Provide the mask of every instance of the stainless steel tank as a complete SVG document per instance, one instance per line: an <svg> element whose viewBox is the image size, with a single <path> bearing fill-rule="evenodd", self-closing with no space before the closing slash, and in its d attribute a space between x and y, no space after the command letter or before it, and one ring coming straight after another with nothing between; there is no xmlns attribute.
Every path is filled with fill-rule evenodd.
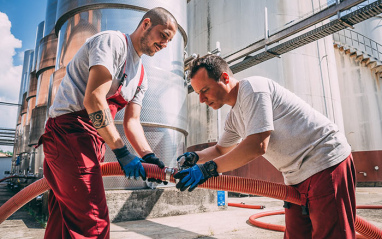
<svg viewBox="0 0 382 239"><path fill-rule="evenodd" d="M52 34L55 34L55 26L57 14L57 0L48 0L47 2L45 18L45 24L43 36L45 37Z"/></svg>
<svg viewBox="0 0 382 239"><path fill-rule="evenodd" d="M36 70L36 74L38 78L37 94L36 99L36 106L32 114L30 140L29 145L36 145L40 137L44 132L46 118L48 107L49 81L52 74L53 74L56 60L57 42L57 37L55 34L54 29L56 17L57 4L57 0L48 0L47 3L43 34L41 40L39 41L37 63ZM40 146L38 150L34 150L29 157L33 159L33 165L31 162L31 169L35 175L42 176L43 155L42 146Z"/></svg>
<svg viewBox="0 0 382 239"><path fill-rule="evenodd" d="M33 59L34 51L28 56L29 65L28 63L27 78L28 83L25 86L26 93L24 93L25 97L25 101L23 103L22 111L21 112L23 120L21 125L22 127L22 137L21 141L20 154L22 155L21 160L20 170L23 175L28 174L29 168L29 153L31 149L28 145L30 130L30 122L32 110L34 108L35 102L36 86L37 84L35 75L30 71L32 71ZM23 98L24 99L24 95Z"/></svg>
<svg viewBox="0 0 382 239"><path fill-rule="evenodd" d="M27 93L26 91L23 95L23 101L21 111L21 122L19 134L19 140L20 138L19 144L20 142L19 149L19 154L25 153L26 151L26 143L25 145L26 138L26 134L30 132L26 132L27 111L27 104L26 97Z"/></svg>
<svg viewBox="0 0 382 239"><path fill-rule="evenodd" d="M56 16L57 4L57 0L48 0L47 3L43 37L40 41L38 52L36 71L38 77L41 73L41 72L47 69L51 68L55 66L57 46L57 37L54 31Z"/></svg>
<svg viewBox="0 0 382 239"><path fill-rule="evenodd" d="M29 51L25 51L24 57L23 74L22 84L21 89L23 93L22 98L22 103L21 110L20 114L22 119L21 122L20 135L21 139L19 143L20 143L20 148L19 146L20 152L18 153L25 153L27 150L27 137L29 137L29 125L27 127L28 119L28 90L30 83L30 75L32 66L33 58L33 50L27 50Z"/></svg>
<svg viewBox="0 0 382 239"><path fill-rule="evenodd" d="M147 138L156 155L162 159L167 166L175 166L176 157L185 150L185 138L187 134L187 114L186 91L183 79L183 52L187 38L186 33L187 29L186 18L186 1L169 0L143 1L132 0L118 1L114 0L104 1L99 0L89 1L80 0L74 1L58 0L56 30L59 35L56 68L56 72L62 70L68 63L87 38L101 31L108 30L118 30L125 33L132 33L147 10L156 7L162 7L170 11L176 18L179 24L179 30L167 48L158 53L153 57L141 57L149 80L150 87L145 96L142 109L141 120ZM104 179L105 189L125 188L132 189L145 187L145 183L141 181L128 180L120 177L108 177ZM124 141L134 153L126 138L122 127L123 112L119 112L115 120L116 126ZM115 156L108 147L104 161L116 161Z"/></svg>
<svg viewBox="0 0 382 239"><path fill-rule="evenodd" d="M57 42L57 37L53 34L51 34L41 39L39 48L38 59L38 64L36 68L36 73L38 77L45 70L50 68L54 68L56 58Z"/></svg>
<svg viewBox="0 0 382 239"><path fill-rule="evenodd" d="M32 50L26 50L24 53L23 67L22 70L22 77L20 87L19 100L19 104L21 104L23 95L27 90L29 83L29 77L31 66L32 61L33 63L33 57L34 51Z"/></svg>
<svg viewBox="0 0 382 239"><path fill-rule="evenodd" d="M32 145L37 145L38 141L40 137L44 132L45 128L45 124L48 106L49 80L50 77L54 71L54 68L49 68L44 71L39 75L38 82L36 100L36 106L32 112L32 116L30 126L31 124L31 130L29 140L29 145L34 146ZM42 168L44 157L42 149L42 144L38 149L33 152L35 157L34 158L34 164L32 165L32 169L33 173L37 175L42 177Z"/></svg>
<svg viewBox="0 0 382 239"><path fill-rule="evenodd" d="M33 59L32 70L30 71L35 72L36 72L37 63L37 59L39 50L40 40L41 40L43 36L44 30L45 21L41 21L43 22L40 22L37 28L36 33L35 46L34 51L35 53Z"/></svg>
<svg viewBox="0 0 382 239"><path fill-rule="evenodd" d="M48 105L49 108L52 104L58 89L61 82L66 73L66 67L61 67L52 74L49 85Z"/></svg>
<svg viewBox="0 0 382 239"><path fill-rule="evenodd" d="M29 86L26 100L28 103L28 107L25 132L25 145L27 153L26 159L24 159L28 162L24 162L23 169L27 174L35 174L34 168L31 163L34 163L34 154L35 150L31 144L30 143L30 139L31 125L32 127L31 121L34 108L35 110L36 103L37 83L38 79L37 79L35 71L34 71L30 73L30 82ZM32 68L33 70L33 65Z"/></svg>
<svg viewBox="0 0 382 239"><path fill-rule="evenodd" d="M37 61L40 43L41 40L43 36L44 30L45 21L42 21L38 26L36 32L35 47L33 59L32 69L31 76L31 80L35 81L34 98L34 106L32 106L33 108L29 111L31 112L30 133L28 141L28 145L31 146L35 145L37 142L36 137L38 136L34 136L35 132L35 128L33 125L37 120L36 116L36 112L35 110L37 97L38 83L39 83L38 78L36 74Z"/></svg>
<svg viewBox="0 0 382 239"><path fill-rule="evenodd" d="M45 70L40 72L38 79L37 91L36 100L36 106L32 112L30 127L31 128L29 140L29 145L37 145L40 136L44 133L45 129L45 122L47 118L48 104L49 85L50 77L54 71L54 67L45 68ZM42 168L43 163L43 159L44 159L42 150L37 150L35 156L34 165L31 167L35 174L42 176L42 172L38 169ZM42 144L38 149L42 148Z"/></svg>
<svg viewBox="0 0 382 239"><path fill-rule="evenodd" d="M29 84L31 64L33 61L33 50L25 50L24 55L22 73L20 87L19 96L19 100L18 102L20 106L18 108L18 115L17 117L18 121L16 126L15 137L14 149L13 150L14 156L12 159L12 167L11 171L14 173L19 172L20 166L16 166L16 162L17 156L21 154L25 149L23 140L24 132L24 128L26 121L26 114L28 106L26 101L27 93L27 89Z"/></svg>
<svg viewBox="0 0 382 239"><path fill-rule="evenodd" d="M31 116L32 112L36 105L36 101L37 85L38 80L36 76L35 72L31 72L30 75L30 82L27 93L26 100L28 105L27 114L28 112L27 120L26 124L28 125L30 124Z"/></svg>
<svg viewBox="0 0 382 239"><path fill-rule="evenodd" d="M31 173L30 168L31 170L30 163L30 155L32 151L35 151L29 146L31 125L30 126L31 118L32 114L36 104L37 78L35 72L31 72L30 75L30 82L27 93L26 98L27 110L26 117L26 121L24 129L23 138L23 142L25 150L23 151L25 151L22 164L21 168L22 172L26 174Z"/></svg>

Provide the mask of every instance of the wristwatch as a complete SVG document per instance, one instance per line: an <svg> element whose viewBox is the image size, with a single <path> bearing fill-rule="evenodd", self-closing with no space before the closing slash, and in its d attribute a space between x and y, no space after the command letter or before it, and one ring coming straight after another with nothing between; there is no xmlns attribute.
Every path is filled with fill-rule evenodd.
<svg viewBox="0 0 382 239"><path fill-rule="evenodd" d="M204 167L208 173L212 176L219 176L218 172L217 171L217 164L213 161L212 160L207 162L204 165Z"/></svg>

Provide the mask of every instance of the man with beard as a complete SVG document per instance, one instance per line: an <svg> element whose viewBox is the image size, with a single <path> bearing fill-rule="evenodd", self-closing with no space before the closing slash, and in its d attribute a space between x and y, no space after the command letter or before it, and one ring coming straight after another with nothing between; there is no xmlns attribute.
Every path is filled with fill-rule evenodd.
<svg viewBox="0 0 382 239"><path fill-rule="evenodd" d="M182 191L187 189L191 191L211 177L219 176L218 174L236 169L263 155L270 163L282 173L286 185L290 185L300 192L301 198L301 205L286 203L285 218L286 229L284 239L327 238L355 238L355 170L350 146L344 134L340 132L337 126L327 118L294 94L270 79L258 76L247 77L241 80L235 79L227 63L220 57L212 55L195 59L191 64L190 69L191 86L199 96L199 101L216 110L228 104L231 108L227 116L223 133L216 145L197 152L187 152L178 158L178 162L184 167L190 167L175 174L174 178L180 179L176 186Z"/></svg>
<svg viewBox="0 0 382 239"><path fill-rule="evenodd" d="M157 52L166 47L175 35L178 25L173 15L163 8L154 8L147 12L143 17L135 31L130 35L115 31L107 31L99 33L89 38L76 54L66 68L66 74L62 81L49 112L49 118L46 124L45 133L40 139L45 154L44 169L44 175L48 182L51 189L49 196L49 218L44 238L109 238L110 230L110 225L100 166L105 154L105 143L113 150L120 165L127 177L147 179L141 162L155 164L162 168L164 164L155 156L146 139L140 121L140 116L143 96L148 87L148 83L141 59L142 54L152 56ZM114 118L117 112L125 107L123 126L126 136L138 156L129 152L114 124Z"/></svg>

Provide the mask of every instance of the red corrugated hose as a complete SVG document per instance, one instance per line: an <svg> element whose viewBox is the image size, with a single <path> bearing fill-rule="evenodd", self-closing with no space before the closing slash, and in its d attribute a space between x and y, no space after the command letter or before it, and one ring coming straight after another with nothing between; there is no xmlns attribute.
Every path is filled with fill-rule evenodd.
<svg viewBox="0 0 382 239"><path fill-rule="evenodd" d="M284 214L286 212L283 210L279 210L275 211L270 211L258 213L251 216L250 215L249 222L255 226L267 229L272 230L283 232L285 231L285 226L281 225L279 225L263 222L257 220L255 219L267 216Z"/></svg>
<svg viewBox="0 0 382 239"><path fill-rule="evenodd" d="M18 177L15 175L11 175L13 176L9 176L4 178L0 180L0 183L8 179Z"/></svg>
<svg viewBox="0 0 382 239"><path fill-rule="evenodd" d="M268 182L260 180L224 175L208 179L204 184L197 186L203 188L249 194L269 197L289 202L296 204L300 204L300 196L297 190L292 187L280 184ZM26 187L6 202L0 207L0 224L7 219L7 218L24 205L31 200L49 189L49 186L44 177ZM356 231L368 238L378 239L382 239L382 230L371 224L360 217L357 216L355 225ZM147 178L154 178L162 180L166 180L175 183L173 176L177 171L176 169L172 170L168 178L166 178L166 174L167 168L161 169L157 165L143 163ZM101 168L103 176L116 176L118 175L125 176L118 162L110 162L108 163L102 163Z"/></svg>
<svg viewBox="0 0 382 239"><path fill-rule="evenodd" d="M283 232L285 231L285 226L281 225L279 225L263 222L256 220L257 219L263 217L275 215L285 214L285 210L280 210L276 211L269 211L265 212L257 213L249 217L249 222L255 226L266 229ZM382 205L359 205L355 208L360 209L382 209ZM357 233L356 238L360 239L365 238L369 238ZM356 220L359 220L359 219L358 215ZM373 238L380 238L378 237L370 237ZM360 223L364 223L362 222L358 222L358 224ZM228 206L230 206L229 203ZM357 225L357 221L356 222Z"/></svg>

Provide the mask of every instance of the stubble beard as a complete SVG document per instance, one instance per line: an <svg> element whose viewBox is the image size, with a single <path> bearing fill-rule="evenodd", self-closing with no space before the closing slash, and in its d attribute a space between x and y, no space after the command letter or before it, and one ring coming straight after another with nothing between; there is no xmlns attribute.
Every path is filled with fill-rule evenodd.
<svg viewBox="0 0 382 239"><path fill-rule="evenodd" d="M148 35L150 32L152 28L151 26L144 34L142 38L140 39L140 43L142 47L142 53L149 56L153 56L155 53L156 52L152 50L149 45L148 39Z"/></svg>

